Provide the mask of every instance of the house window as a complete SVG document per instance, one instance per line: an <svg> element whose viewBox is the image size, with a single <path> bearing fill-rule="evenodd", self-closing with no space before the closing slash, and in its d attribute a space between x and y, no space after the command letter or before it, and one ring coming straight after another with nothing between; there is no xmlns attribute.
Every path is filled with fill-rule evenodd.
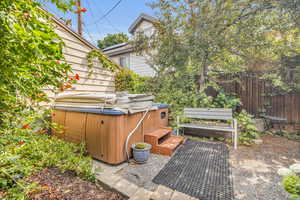
<svg viewBox="0 0 300 200"><path fill-rule="evenodd" d="M119 58L119 62L122 67L129 67L129 60L127 56L123 56Z"/></svg>

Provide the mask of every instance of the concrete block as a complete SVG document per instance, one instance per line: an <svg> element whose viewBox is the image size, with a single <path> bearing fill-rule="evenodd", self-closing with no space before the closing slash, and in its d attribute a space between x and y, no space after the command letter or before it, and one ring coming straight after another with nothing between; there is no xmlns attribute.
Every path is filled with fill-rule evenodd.
<svg viewBox="0 0 300 200"><path fill-rule="evenodd" d="M159 185L156 191L151 195L150 200L170 200L172 195L174 191L171 189L161 185Z"/></svg>
<svg viewBox="0 0 300 200"><path fill-rule="evenodd" d="M139 188L135 194L131 196L129 200L149 200L151 195L152 195L152 192L147 190L143 188Z"/></svg>
<svg viewBox="0 0 300 200"><path fill-rule="evenodd" d="M96 179L106 185L112 188L114 187L114 186L121 178L120 176L107 174L103 174L99 175L96 175Z"/></svg>
<svg viewBox="0 0 300 200"><path fill-rule="evenodd" d="M188 200L201 200L194 197L190 197L190 199Z"/></svg>
<svg viewBox="0 0 300 200"><path fill-rule="evenodd" d="M183 193L176 191L174 191L173 196L172 194L171 200L190 200L190 196L187 195Z"/></svg>
<svg viewBox="0 0 300 200"><path fill-rule="evenodd" d="M122 179L116 183L113 187L115 189L121 193L126 196L131 197L137 192L138 188L139 187L132 183L131 183L128 181L124 179Z"/></svg>

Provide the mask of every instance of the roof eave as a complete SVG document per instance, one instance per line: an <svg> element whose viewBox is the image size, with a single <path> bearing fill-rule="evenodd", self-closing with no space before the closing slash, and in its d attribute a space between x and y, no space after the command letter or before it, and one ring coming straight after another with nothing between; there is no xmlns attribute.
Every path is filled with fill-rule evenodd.
<svg viewBox="0 0 300 200"><path fill-rule="evenodd" d="M131 48L120 50L121 51L109 52L104 52L105 55L110 57L115 56L121 55L126 53L130 53L134 51L133 47L129 47Z"/></svg>
<svg viewBox="0 0 300 200"><path fill-rule="evenodd" d="M129 33L133 34L133 33L139 24L144 20L149 22L154 23L158 20L153 17L144 13L141 14L140 14L138 18L132 23L128 30Z"/></svg>

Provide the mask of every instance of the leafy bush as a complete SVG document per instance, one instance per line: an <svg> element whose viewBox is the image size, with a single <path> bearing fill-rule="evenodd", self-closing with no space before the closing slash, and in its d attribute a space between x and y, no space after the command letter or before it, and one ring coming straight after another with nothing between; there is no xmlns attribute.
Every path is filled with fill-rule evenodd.
<svg viewBox="0 0 300 200"><path fill-rule="evenodd" d="M300 134L299 130L298 132L292 132L285 130L270 130L269 132L270 134L278 136L287 138L291 140L299 141L300 143Z"/></svg>
<svg viewBox="0 0 300 200"><path fill-rule="evenodd" d="M237 114L236 113L237 122L238 120L239 132L239 141L242 145L243 144L249 145L253 143L253 139L255 139L258 135L259 137L259 133L257 129L254 124L255 124L254 120L253 120L251 115L249 114L244 110L241 110L243 111Z"/></svg>
<svg viewBox="0 0 300 200"><path fill-rule="evenodd" d="M241 105L241 103L239 99L234 96L226 94L223 89L220 89L217 96L213 99L213 107L218 108L230 108L234 110L232 111L235 111L237 107Z"/></svg>
<svg viewBox="0 0 300 200"><path fill-rule="evenodd" d="M180 82L175 82L169 79L162 83L158 83L155 76L154 78L146 77L141 77L128 69L123 69L116 73L116 87L118 91L122 91L126 90L133 93L143 93L150 92L154 94L156 98L156 102L166 103L171 105L171 109L170 117L174 120L170 122L176 128L175 120L177 115L181 115L183 108L187 107L210 108L230 108L236 112L237 108L241 103L239 99L232 95L226 94L223 89L215 85L211 86L217 91L215 97L206 95L205 92L199 93L195 93L195 86L188 76ZM254 125L254 121L252 120L252 116L248 114L245 110L239 113L235 113L239 126L239 143L248 145L252 144L254 139L259 135L259 133Z"/></svg>
<svg viewBox="0 0 300 200"><path fill-rule="evenodd" d="M1 78L0 85L0 126L6 126L5 122L12 122L6 118L16 115L26 109L31 109L38 102L47 101L46 94L42 88L51 88L54 93L60 88L62 91L66 87L70 87L70 78L66 75L71 72L71 68L69 64L65 62L64 55L62 49L64 44L60 37L55 33L50 14L41 9L40 5L37 1L11 0L1 0L0 9L0 41L2 48L0 48L0 74ZM65 11L69 9L69 1L56 0L52 1L59 8Z"/></svg>
<svg viewBox="0 0 300 200"><path fill-rule="evenodd" d="M50 13L44 11L38 1L10 0L1 0L0 7L0 41L2 48L0 48L0 154L0 195L4 194L6 199L25 199L27 194L36 186L28 182L26 178L31 174L36 171L46 167L56 167L62 170L73 170L79 175L90 180L94 179L91 169L91 159L84 156L84 148L76 146L48 136L44 134L43 128L49 127L50 123L43 120L45 116L50 113L39 103L48 101L47 95L43 89L47 88L54 92L62 91L65 89L70 88L72 83L79 79L78 74L74 78L69 76L71 72L71 66L65 60L62 48L64 44L62 40L55 32ZM53 3L61 10L64 11L71 10L74 0L61 1L63 0L44 0Z"/></svg>
<svg viewBox="0 0 300 200"><path fill-rule="evenodd" d="M282 176L283 176L283 185L285 189L291 196L290 200L299 200L300 198L300 164L294 164L287 168L280 168L277 173Z"/></svg>
<svg viewBox="0 0 300 200"><path fill-rule="evenodd" d="M287 176L283 178L283 184L286 191L290 193L292 198L300 197L300 178L298 176L294 175L295 176Z"/></svg>
<svg viewBox="0 0 300 200"><path fill-rule="evenodd" d="M123 68L117 72L115 78L116 91L127 91L131 93L145 93L149 92L149 90L146 85L146 83L149 78L147 77L142 77L138 75L131 70L124 68Z"/></svg>
<svg viewBox="0 0 300 200"><path fill-rule="evenodd" d="M34 172L49 167L57 167L63 171L68 170L72 170L78 175L89 180L94 181L94 177L91 168L92 162L91 158L85 156L85 149L83 145L80 146L68 143L59 139L43 134L33 133L29 130L21 130L14 133L0 135L0 190L6 193L5 199L24 199L33 188L34 184L28 182L27 177Z"/></svg>

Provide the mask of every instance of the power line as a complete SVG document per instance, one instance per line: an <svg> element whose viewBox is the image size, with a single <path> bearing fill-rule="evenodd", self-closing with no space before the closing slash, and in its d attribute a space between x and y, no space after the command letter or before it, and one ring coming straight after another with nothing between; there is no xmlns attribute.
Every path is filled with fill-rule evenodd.
<svg viewBox="0 0 300 200"><path fill-rule="evenodd" d="M93 37L89 32L86 26L83 24L84 29L85 27L84 31L85 29L84 33L87 34L91 41L91 43L96 42L96 41Z"/></svg>
<svg viewBox="0 0 300 200"><path fill-rule="evenodd" d="M120 33L121 31L112 24L110 20L106 17L104 17L104 18L108 25L112 27L115 31ZM95 24L97 29L101 30L100 29L98 26L99 21L95 21L94 23L86 24L85 25L87 26ZM95 17L92 11L91 7L89 3L89 1L87 1L89 9L91 12L92 17L95 18ZM101 9L97 9L101 12L102 14L102 10Z"/></svg>
<svg viewBox="0 0 300 200"><path fill-rule="evenodd" d="M121 31L112 24L109 19L105 17L105 19L108 25L110 25L115 31L116 29L116 31L121 33L123 31Z"/></svg>
<svg viewBox="0 0 300 200"><path fill-rule="evenodd" d="M52 9L44 3L40 2L39 2L48 12L58 18L59 20L68 25L66 19L66 14L65 11L62 15L57 12L56 10ZM71 14L70 18L71 16L71 24L70 24L72 27L72 20L73 22L72 16Z"/></svg>
<svg viewBox="0 0 300 200"><path fill-rule="evenodd" d="M104 19L105 17L106 19L106 15L107 16L120 4L122 0L119 0L116 4L103 15L97 20L93 23L87 24L88 25L93 24L98 22L96 21L100 21Z"/></svg>
<svg viewBox="0 0 300 200"><path fill-rule="evenodd" d="M64 18L62 16L52 9L45 4L40 2L43 7L47 10L49 11L47 12L51 11L51 14L56 15L56 17L60 18Z"/></svg>
<svg viewBox="0 0 300 200"><path fill-rule="evenodd" d="M92 17L94 20L95 17L93 13L92 8L88 0L87 2L86 0L88 8L90 11ZM100 33L101 33L100 28L99 28L97 23L95 23L97 31Z"/></svg>

